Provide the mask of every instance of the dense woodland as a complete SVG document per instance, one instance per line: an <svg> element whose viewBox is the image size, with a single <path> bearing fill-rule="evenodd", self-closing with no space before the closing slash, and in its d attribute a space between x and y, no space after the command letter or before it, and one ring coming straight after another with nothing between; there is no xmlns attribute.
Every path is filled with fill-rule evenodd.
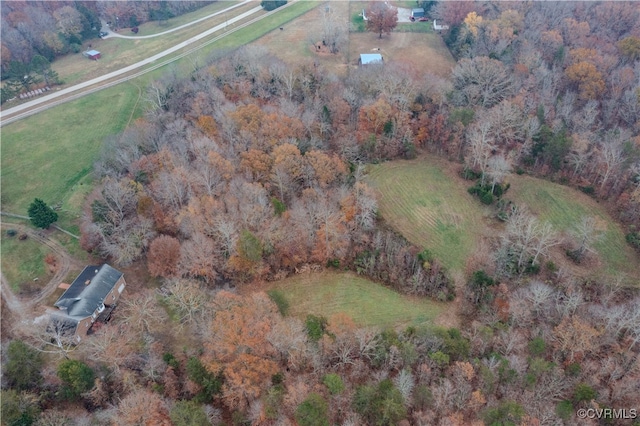
<svg viewBox="0 0 640 426"><path fill-rule="evenodd" d="M169 74L146 90L147 114L123 133L109 138L94 171L100 183L82 222L82 248L122 266L140 261L160 283L160 289L136 288L126 295L114 319L77 348L30 330L9 330L16 338L4 350L3 422L10 424L105 424L492 425L600 424L575 417L577 408L640 408L640 294L613 276L575 277L569 269L555 268L551 247L563 243L567 257L576 263L592 262L593 223L587 217L570 240L561 242L553 230L522 208L493 201L507 189L508 173L527 173L574 187L600 200L625 227L629 244L640 248L640 7L627 2L440 2L429 13L452 27L442 35L458 61L449 80L396 64L352 69L346 78L331 74L317 61L286 64L254 45L216 57L184 79ZM366 183L366 163L434 154L458 163L482 203L493 203L504 230L469 260L464 278L456 282L435 257L387 227L377 211L376 195ZM460 328L414 327L385 330L358 327L348 316L294 318L287 315L287 303L282 293L233 292L235 284L245 289L315 267L352 270L405 293L456 303L461 317ZM57 360L45 359L34 347L61 355ZM615 419L612 424L637 424L638 419Z"/></svg>

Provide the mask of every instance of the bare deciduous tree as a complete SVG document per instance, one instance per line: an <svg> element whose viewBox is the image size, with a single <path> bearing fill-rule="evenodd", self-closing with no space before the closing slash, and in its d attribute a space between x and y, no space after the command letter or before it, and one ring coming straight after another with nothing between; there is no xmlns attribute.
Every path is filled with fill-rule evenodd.
<svg viewBox="0 0 640 426"><path fill-rule="evenodd" d="M491 179L492 186L491 191L493 193L496 184L500 184L510 171L511 167L510 161L506 157L502 155L498 155L490 158L487 162L487 173Z"/></svg>
<svg viewBox="0 0 640 426"><path fill-rule="evenodd" d="M171 280L168 286L169 295L167 299L169 303L181 316L180 321L185 323L196 324L202 323L203 325L207 323L205 319L207 312L207 306L211 299L209 293L203 289L197 281L181 279Z"/></svg>
<svg viewBox="0 0 640 426"><path fill-rule="evenodd" d="M333 7L327 6L322 13L322 41L324 45L326 45L331 53L337 53L341 50L348 39L348 32L347 23L335 12Z"/></svg>
<svg viewBox="0 0 640 426"><path fill-rule="evenodd" d="M513 85L511 77L505 66L500 61L484 57L476 57L472 59L461 59L453 70L452 75L454 86L456 102L462 105L479 105L487 108L497 104L508 97L512 93Z"/></svg>

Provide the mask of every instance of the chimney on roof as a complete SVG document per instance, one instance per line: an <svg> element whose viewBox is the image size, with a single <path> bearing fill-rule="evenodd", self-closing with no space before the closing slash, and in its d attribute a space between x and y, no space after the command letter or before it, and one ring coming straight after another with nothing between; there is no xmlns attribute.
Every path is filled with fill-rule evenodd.
<svg viewBox="0 0 640 426"><path fill-rule="evenodd" d="M87 285L89 285L91 281L92 280L86 280L84 284Z"/></svg>
<svg viewBox="0 0 640 426"><path fill-rule="evenodd" d="M96 275L98 273L98 269L95 269L94 273L95 271Z"/></svg>

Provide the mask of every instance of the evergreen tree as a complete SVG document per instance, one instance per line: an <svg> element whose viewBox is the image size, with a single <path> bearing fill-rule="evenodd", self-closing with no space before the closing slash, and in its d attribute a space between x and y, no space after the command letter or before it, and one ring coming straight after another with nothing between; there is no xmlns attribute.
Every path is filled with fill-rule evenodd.
<svg viewBox="0 0 640 426"><path fill-rule="evenodd" d="M52 207L47 206L45 202L41 200L36 198L30 205L28 210L28 214L33 224L38 227L45 229L49 227L49 225L57 221L58 217L57 213L53 211Z"/></svg>

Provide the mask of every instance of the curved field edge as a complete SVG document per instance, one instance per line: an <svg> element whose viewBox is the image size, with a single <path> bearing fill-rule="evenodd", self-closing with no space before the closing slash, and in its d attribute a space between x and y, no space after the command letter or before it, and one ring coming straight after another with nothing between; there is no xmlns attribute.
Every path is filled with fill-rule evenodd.
<svg viewBox="0 0 640 426"><path fill-rule="evenodd" d="M445 160L431 157L423 157L415 160L399 160L369 167L368 182L378 191L380 213L384 220L414 244L428 249L450 269L463 270L467 259L483 236L495 236L490 226L501 226L493 222L491 209L486 207L466 192L472 183L459 177L456 172L458 165ZM603 235L594 245L602 267L595 265L575 265L565 258L555 259L567 263L579 276L603 273L610 276L619 276L632 285L640 285L640 258L626 242L622 228L597 201L572 188L529 176L512 174L505 180L512 185L504 197L520 205L524 205L541 220L549 222L560 235L569 234L584 216L595 217L597 226ZM555 255L564 256L559 249Z"/></svg>
<svg viewBox="0 0 640 426"><path fill-rule="evenodd" d="M376 190L379 196L379 207L381 215L388 224L415 245L429 249L448 269L462 271L468 258L472 253L483 236L487 235L488 231L484 216L489 214L489 210L476 201L467 191L468 182L461 179L453 169L452 164L440 159L430 158L422 159L393 161L370 167L367 180Z"/></svg>
<svg viewBox="0 0 640 426"><path fill-rule="evenodd" d="M447 308L447 304L432 301L428 299L403 295L384 286L352 273L328 272L297 275L271 284L260 290L280 290L289 303L289 315L304 319L309 314L322 315L328 318L335 314L344 313L351 317L358 326L368 326L391 327L402 325L431 325Z"/></svg>
<svg viewBox="0 0 640 426"><path fill-rule="evenodd" d="M512 175L508 179L512 186L505 197L519 205L526 205L531 212L541 220L549 222L558 232L569 234L584 217L594 217L595 225L601 236L593 245L604 267L604 272L610 275L625 275L630 278L632 284L640 285L640 258L626 242L624 233L622 228L597 201L582 193L569 187L529 176L523 175Z"/></svg>

